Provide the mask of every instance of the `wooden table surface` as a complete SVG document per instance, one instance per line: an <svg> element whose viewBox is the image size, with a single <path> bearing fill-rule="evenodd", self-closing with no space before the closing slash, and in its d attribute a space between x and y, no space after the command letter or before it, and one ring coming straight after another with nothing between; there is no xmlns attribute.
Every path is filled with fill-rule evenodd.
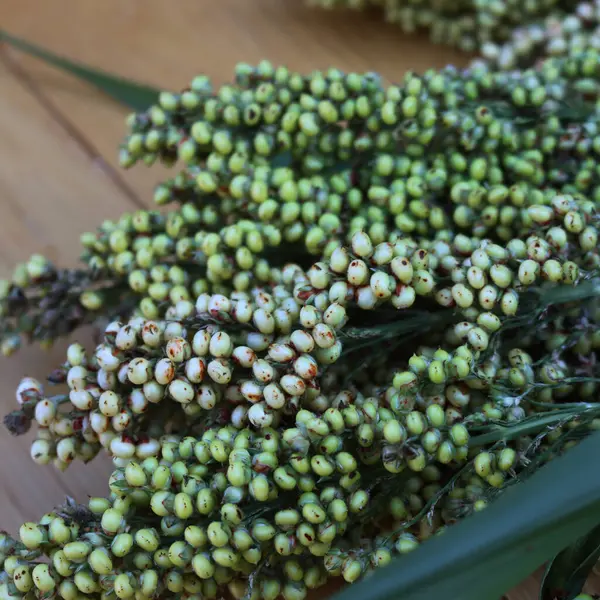
<svg viewBox="0 0 600 600"><path fill-rule="evenodd" d="M102 0L0 0L0 26L8 32L100 68L169 89L183 88L195 74L206 73L219 83L227 81L237 61L255 63L264 58L303 72L333 66L352 71L375 70L395 81L408 69L419 71L448 63L465 64L466 58L446 48L434 47L421 37L406 36L372 16L310 10L299 0ZM79 251L79 233L94 229L103 219L152 204L152 188L164 175L160 167L123 172L117 168L117 146L124 132L124 109L80 82L9 49L0 47L0 276L9 275L12 266L37 251L64 265L75 265ZM68 494L85 502L86 496L104 494L110 463L101 457L88 466L75 465L62 474L50 467L37 467L28 456L30 437L15 439L0 427L0 527L14 532L22 521L39 517ZM6 413L14 404L14 390L20 377L27 374L41 378L62 360L65 344L60 344L50 352L28 347L12 359L0 359L1 413ZM533 576L506 596L511 600L532 600L537 597L537 580Z"/></svg>

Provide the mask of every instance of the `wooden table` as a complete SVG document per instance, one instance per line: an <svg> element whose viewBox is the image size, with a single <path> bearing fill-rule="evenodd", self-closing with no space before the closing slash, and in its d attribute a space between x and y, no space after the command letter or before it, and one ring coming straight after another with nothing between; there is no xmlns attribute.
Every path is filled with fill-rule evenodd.
<svg viewBox="0 0 600 600"><path fill-rule="evenodd" d="M418 71L448 63L465 64L465 57L445 48L434 47L421 37L407 36L373 16L309 10L298 0L104 0L1 0L0 23L5 30L60 53L104 69L170 89L182 88L197 73L209 74L218 84L228 80L237 61L255 63L264 58L303 72L335 66L349 71L377 70L390 80L398 80L406 69ZM62 264L74 265L79 252L79 233L92 229L104 219L117 217L121 212L152 205L152 186L165 176L160 167L122 172L116 167L117 146L123 134L125 110L85 85L6 48L0 48L0 277L9 274L12 266L37 251ZM88 466L74 465L64 475L49 467L36 467L29 458L30 437L13 439L0 427L0 526L12 532L25 520L38 518L68 494L84 501L88 495L104 495L110 463L101 457ZM47 354L36 348L27 348L12 359L0 360L1 408L4 414L14 405L14 390L22 374L41 378L62 360L65 344L60 344ZM534 575L507 596L510 600L532 600L537 597L537 581Z"/></svg>

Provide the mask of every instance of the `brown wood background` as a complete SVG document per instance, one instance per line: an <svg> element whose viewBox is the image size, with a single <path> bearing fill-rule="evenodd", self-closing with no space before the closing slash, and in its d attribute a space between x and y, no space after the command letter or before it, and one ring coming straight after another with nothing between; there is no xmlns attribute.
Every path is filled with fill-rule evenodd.
<svg viewBox="0 0 600 600"><path fill-rule="evenodd" d="M37 0L0 0L0 28L54 51L104 69L170 89L182 88L196 73L209 73L219 84L228 80L237 61L255 63L264 58L303 72L333 66L351 71L376 70L395 81L409 68L418 71L448 63L465 64L465 57L445 48L433 47L423 38L404 35L395 28L382 24L377 16L322 12L305 8L300 0ZM164 176L159 167L122 172L116 166L117 146L124 132L124 109L80 82L5 47L0 47L0 276L7 276L15 263L38 251L61 264L74 265L79 252L79 233L94 229L102 220L150 204L153 185ZM0 427L0 527L14 532L22 521L37 518L69 494L85 502L86 496L104 494L110 463L100 458L87 466L75 465L62 474L49 467L36 467L28 456L29 438L13 439ZM11 359L0 360L0 412L13 409L15 388L21 375L42 377L61 361L65 345L61 344L48 353L29 347ZM534 600L537 596L537 579L532 576L506 597L511 600Z"/></svg>

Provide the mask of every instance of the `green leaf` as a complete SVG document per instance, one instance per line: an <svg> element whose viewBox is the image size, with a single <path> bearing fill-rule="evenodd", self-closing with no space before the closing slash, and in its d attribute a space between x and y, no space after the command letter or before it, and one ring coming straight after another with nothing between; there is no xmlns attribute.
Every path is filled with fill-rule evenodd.
<svg viewBox="0 0 600 600"><path fill-rule="evenodd" d="M594 459L600 455L600 433L595 433L532 475L528 480L510 487L489 507L452 527L444 533L429 540L411 554L399 558L359 583L348 587L336 596L336 600L431 600L441 598L468 600L496 600L564 548L600 524L600 461Z"/></svg>
<svg viewBox="0 0 600 600"><path fill-rule="evenodd" d="M596 527L585 536L579 539L573 544L559 553L548 566L544 575L540 596L540 600L549 600L573 598L582 591L584 585L592 570L600 557L600 527Z"/></svg>
<svg viewBox="0 0 600 600"><path fill-rule="evenodd" d="M0 30L0 42L4 42L23 52L24 52L77 77L91 84L104 93L124 105L136 111L143 111L156 102L160 90L144 84L136 82L99 70L60 56L33 44Z"/></svg>

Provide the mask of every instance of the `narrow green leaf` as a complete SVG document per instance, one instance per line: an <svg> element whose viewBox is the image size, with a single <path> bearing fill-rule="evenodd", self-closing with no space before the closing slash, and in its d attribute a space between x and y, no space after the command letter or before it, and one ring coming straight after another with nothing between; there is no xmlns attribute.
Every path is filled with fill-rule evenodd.
<svg viewBox="0 0 600 600"><path fill-rule="evenodd" d="M582 591L584 585L600 556L600 527L597 527L558 554L548 566L544 575L540 595L540 600L549 600L573 598Z"/></svg>
<svg viewBox="0 0 600 600"><path fill-rule="evenodd" d="M65 71L91 84L107 95L126 106L136 111L141 111L146 109L156 101L160 90L144 84L132 81L122 77L116 76L55 54L31 43L0 30L0 42L4 42L19 50L37 58L49 64Z"/></svg>
<svg viewBox="0 0 600 600"><path fill-rule="evenodd" d="M431 600L435 598L448 598L464 600L495 600L568 545L600 524L600 461L592 459L600 454L600 433L596 433L538 471L525 482L512 486L491 506L454 526L444 533L429 540L411 554L399 558L361 582L345 589L337 596L337 600L397 600Z"/></svg>

